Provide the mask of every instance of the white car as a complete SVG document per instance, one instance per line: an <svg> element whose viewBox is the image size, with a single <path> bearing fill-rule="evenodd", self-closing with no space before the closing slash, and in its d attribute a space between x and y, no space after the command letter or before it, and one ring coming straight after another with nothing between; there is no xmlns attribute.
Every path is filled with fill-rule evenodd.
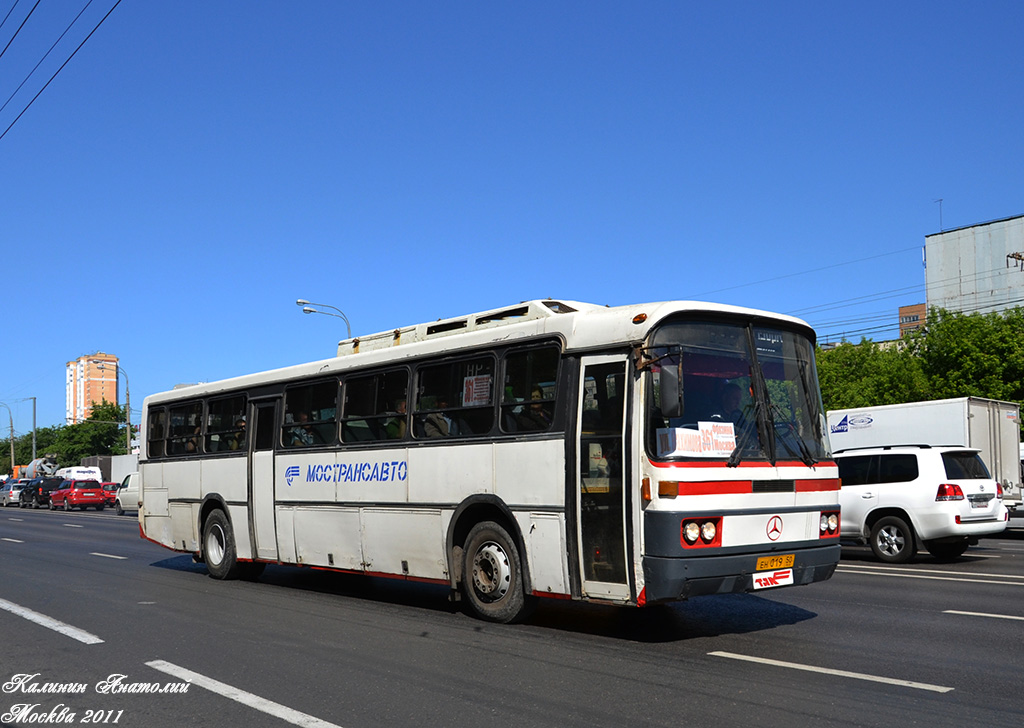
<svg viewBox="0 0 1024 728"><path fill-rule="evenodd" d="M11 504L19 507L20 501L20 495L23 485L29 481L22 479L11 478L4 482L0 487L0 502L4 508Z"/></svg>
<svg viewBox="0 0 1024 728"><path fill-rule="evenodd" d="M122 515L127 511L137 511L139 499L139 472L134 472L127 475L122 482L116 495L114 504L117 515Z"/></svg>
<svg viewBox="0 0 1024 728"><path fill-rule="evenodd" d="M991 477L977 449L961 447L894 446L845 450L834 453L840 474L841 538L867 542L879 560L891 563L903 563L913 558L920 544L939 560L955 559L980 537L997 534L1005 530L1008 520L1008 511L1002 500L1002 487Z"/></svg>

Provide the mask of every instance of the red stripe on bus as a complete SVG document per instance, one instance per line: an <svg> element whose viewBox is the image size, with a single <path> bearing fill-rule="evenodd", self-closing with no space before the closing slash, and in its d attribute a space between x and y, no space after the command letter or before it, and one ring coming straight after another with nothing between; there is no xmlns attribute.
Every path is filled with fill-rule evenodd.
<svg viewBox="0 0 1024 728"><path fill-rule="evenodd" d="M795 480L795 492L813 492L836 491L840 490L840 481L837 477L833 479Z"/></svg>
<svg viewBox="0 0 1024 728"><path fill-rule="evenodd" d="M752 481L717 481L691 482L679 481L678 486L680 496L693 495L745 494L752 493Z"/></svg>

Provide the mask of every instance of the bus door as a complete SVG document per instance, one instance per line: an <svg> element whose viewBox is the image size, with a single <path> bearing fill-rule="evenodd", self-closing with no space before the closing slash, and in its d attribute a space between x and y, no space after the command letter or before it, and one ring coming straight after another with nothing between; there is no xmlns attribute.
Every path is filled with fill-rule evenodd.
<svg viewBox="0 0 1024 728"><path fill-rule="evenodd" d="M582 358L577 418L577 450L578 476L576 503L580 569L583 595L593 598L628 600L630 596L625 522L627 510L625 487L627 473L625 429L628 374L628 361L626 356L591 356Z"/></svg>
<svg viewBox="0 0 1024 728"><path fill-rule="evenodd" d="M248 486L250 533L253 539L255 558L276 560L278 556L276 538L275 511L275 462L274 445L276 441L278 400L254 402L251 407L250 428L254 434L249 455L249 481Z"/></svg>

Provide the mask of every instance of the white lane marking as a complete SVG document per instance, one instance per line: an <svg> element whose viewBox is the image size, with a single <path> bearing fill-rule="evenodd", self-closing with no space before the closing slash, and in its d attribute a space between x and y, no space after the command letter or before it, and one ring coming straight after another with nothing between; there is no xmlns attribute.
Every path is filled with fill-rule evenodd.
<svg viewBox="0 0 1024 728"><path fill-rule="evenodd" d="M942 693L951 692L953 688L865 674L819 667L731 653L718 651L707 653L711 656L715 656L805 671L850 678Z"/></svg>
<svg viewBox="0 0 1024 728"><path fill-rule="evenodd" d="M8 520L16 522L24 522L24 519L20 518L16 518L10 517Z"/></svg>
<svg viewBox="0 0 1024 728"><path fill-rule="evenodd" d="M1019 583L981 579L956 578L939 576L931 576L893 573L887 573L883 571L871 572L867 570L862 572L850 572L870 575L883 576L912 579L933 580L952 582L974 583L985 584L995 584L1007 586L1024 586L1024 582Z"/></svg>
<svg viewBox="0 0 1024 728"><path fill-rule="evenodd" d="M75 524L62 524L63 526L71 528L84 528L84 526L83 525Z"/></svg>
<svg viewBox="0 0 1024 728"><path fill-rule="evenodd" d="M974 612L951 610L946 610L942 613L949 614L991 618L1013 620L1024 621L1024 617L1020 616L995 614Z"/></svg>
<svg viewBox="0 0 1024 728"><path fill-rule="evenodd" d="M0 599L0 609L7 611L86 644L102 644L103 640L94 635L55 619L49 617L8 601Z"/></svg>
<svg viewBox="0 0 1024 728"><path fill-rule="evenodd" d="M113 555L106 554L98 552L91 552L90 555L112 559L121 560L126 560L128 557Z"/></svg>
<svg viewBox="0 0 1024 728"><path fill-rule="evenodd" d="M5 538L0 539L1 540L13 543L24 543L24 541L10 538L3 537Z"/></svg>
<svg viewBox="0 0 1024 728"><path fill-rule="evenodd" d="M999 581L988 579L955 578L943 576L931 576L901 573L888 573L886 570L866 571L851 571L847 573L853 573L867 575L894 577L912 579L935 580L954 582L989 584L994 584L1010 586L1024 586L1024 581L1016 582ZM1006 578L1020 579L1022 577L1001 577Z"/></svg>
<svg viewBox="0 0 1024 728"><path fill-rule="evenodd" d="M959 576L983 576L996 578L1024 580L1024 575L1006 575L988 572L968 572L948 570L932 569L923 569L908 567L902 567L883 565L840 563L839 568L845 570L879 570L887 572L896 572L930 574L943 574Z"/></svg>
<svg viewBox="0 0 1024 728"><path fill-rule="evenodd" d="M205 676L161 660L144 663L152 668L186 681L220 695L303 728L341 728L336 725L268 700Z"/></svg>

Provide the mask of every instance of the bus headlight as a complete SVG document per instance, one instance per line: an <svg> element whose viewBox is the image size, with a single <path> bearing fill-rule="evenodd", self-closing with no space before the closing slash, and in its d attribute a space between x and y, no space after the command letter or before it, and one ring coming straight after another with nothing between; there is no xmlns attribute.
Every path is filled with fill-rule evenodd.
<svg viewBox="0 0 1024 728"><path fill-rule="evenodd" d="M717 534L717 528L714 521L706 521L701 528L701 536L704 542L713 542Z"/></svg>
<svg viewBox="0 0 1024 728"><path fill-rule="evenodd" d="M840 524L839 513L832 511L830 512L821 512L819 519L819 525L820 537L833 537L838 535Z"/></svg>
<svg viewBox="0 0 1024 728"><path fill-rule="evenodd" d="M696 521L689 521L684 525L683 532L684 539L689 543L692 544L696 543L701 533L701 527Z"/></svg>

